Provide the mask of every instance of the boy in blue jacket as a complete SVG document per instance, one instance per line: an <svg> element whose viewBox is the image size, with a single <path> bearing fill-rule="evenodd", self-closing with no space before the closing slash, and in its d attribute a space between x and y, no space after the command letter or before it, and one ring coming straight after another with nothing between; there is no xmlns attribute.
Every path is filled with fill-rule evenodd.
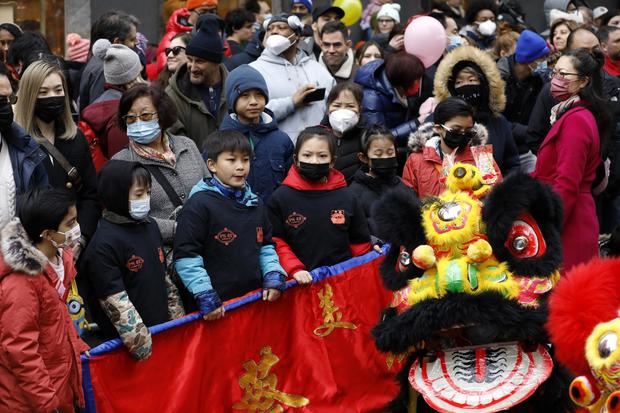
<svg viewBox="0 0 620 413"><path fill-rule="evenodd" d="M230 114L223 119L219 130L236 130L242 133L248 140L254 152L251 162L251 171L248 177L248 182L255 193L266 203L273 192L280 184L286 176L292 161L294 149L292 141L287 134L279 130L275 117L265 106L269 99L267 85L262 75L255 69L248 65L242 65L231 72L225 81L225 92Z"/></svg>
<svg viewBox="0 0 620 413"><path fill-rule="evenodd" d="M286 273L281 266L271 236L272 229L263 203L246 182L249 173L252 148L249 141L239 132L230 130L211 133L206 139L205 147L208 154L207 165L213 177L203 179L191 190L190 197L179 215L174 243L174 265L182 281L195 298L201 313L206 320L214 320L225 316L222 302L245 294L257 288L263 288L263 300L272 301L278 299L284 289Z"/></svg>

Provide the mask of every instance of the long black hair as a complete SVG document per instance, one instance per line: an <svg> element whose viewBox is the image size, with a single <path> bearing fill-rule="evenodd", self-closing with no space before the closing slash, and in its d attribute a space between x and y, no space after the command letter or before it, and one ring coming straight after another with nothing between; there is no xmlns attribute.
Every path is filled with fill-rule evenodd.
<svg viewBox="0 0 620 413"><path fill-rule="evenodd" d="M604 63L604 55L598 50L590 51L582 48L565 51L564 56L570 57L579 76L587 77L591 80L579 93L580 98L588 103L583 105L591 112L595 119L597 124L600 140L600 145L601 155L604 160L609 154L610 145L613 128L612 116L608 109L607 100L603 97L602 76L602 67Z"/></svg>

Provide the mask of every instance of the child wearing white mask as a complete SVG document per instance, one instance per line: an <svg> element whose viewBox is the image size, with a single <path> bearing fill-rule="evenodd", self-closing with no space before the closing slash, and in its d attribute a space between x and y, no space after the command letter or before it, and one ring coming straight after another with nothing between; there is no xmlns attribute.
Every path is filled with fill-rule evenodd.
<svg viewBox="0 0 620 413"><path fill-rule="evenodd" d="M328 96L327 103L327 113L321 125L330 128L336 138L336 156L334 168L343 173L348 184L362 164L357 155L362 150L361 137L364 129L361 120L361 105L363 94L362 88L358 85L352 82L337 83Z"/></svg>
<svg viewBox="0 0 620 413"><path fill-rule="evenodd" d="M470 44L484 50L490 49L495 41L497 28L496 19L498 11L495 0L473 0L468 3L466 10L466 16L467 25L461 29L460 34L467 38Z"/></svg>
<svg viewBox="0 0 620 413"><path fill-rule="evenodd" d="M166 262L161 234L155 221L149 218L150 202L151 176L147 169L137 162L110 160L100 172L98 191L104 210L94 236L83 255L80 264L80 273L87 276L92 295L88 297L93 318L100 328L102 340L120 337L134 359L141 360L150 356L152 344L150 333L147 328L184 315L178 291L166 273Z"/></svg>

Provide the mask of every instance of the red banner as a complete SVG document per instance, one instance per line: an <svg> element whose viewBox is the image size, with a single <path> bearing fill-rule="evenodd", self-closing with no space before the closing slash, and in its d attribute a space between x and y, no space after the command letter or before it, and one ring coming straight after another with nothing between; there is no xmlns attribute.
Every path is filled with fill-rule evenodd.
<svg viewBox="0 0 620 413"><path fill-rule="evenodd" d="M308 286L296 286L287 290L279 300L273 303L258 301L248 303L228 312L222 320L209 322L198 319L153 335L153 355L147 361L135 362L122 347L84 360L84 385L88 411L101 413L114 412L273 412L290 411L313 412L380 412L398 391L394 376L400 368L398 357L378 353L369 331L377 323L381 312L391 300L392 294L383 287L378 270L381 258L372 253L323 271L323 275L313 274L324 280ZM100 353L101 347L92 353Z"/></svg>

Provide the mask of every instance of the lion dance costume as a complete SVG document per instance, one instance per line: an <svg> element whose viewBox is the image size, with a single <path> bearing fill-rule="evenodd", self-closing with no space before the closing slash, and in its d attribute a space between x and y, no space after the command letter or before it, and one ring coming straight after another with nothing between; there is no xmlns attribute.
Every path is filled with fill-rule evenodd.
<svg viewBox="0 0 620 413"><path fill-rule="evenodd" d="M562 222L561 201L548 187L525 175L512 175L494 188L485 184L479 170L473 165L455 164L446 177L446 190L440 196L419 200L412 191L399 190L388 193L377 203L373 212L382 239L392 244L380 269L386 286L395 291L393 303L373 330L377 346L381 351L408 356L398 377L402 391L389 407L392 412L476 412L483 413L503 411L534 412L570 412L567 374L553 362L545 329L548 296L558 280L561 257L560 231Z"/></svg>

